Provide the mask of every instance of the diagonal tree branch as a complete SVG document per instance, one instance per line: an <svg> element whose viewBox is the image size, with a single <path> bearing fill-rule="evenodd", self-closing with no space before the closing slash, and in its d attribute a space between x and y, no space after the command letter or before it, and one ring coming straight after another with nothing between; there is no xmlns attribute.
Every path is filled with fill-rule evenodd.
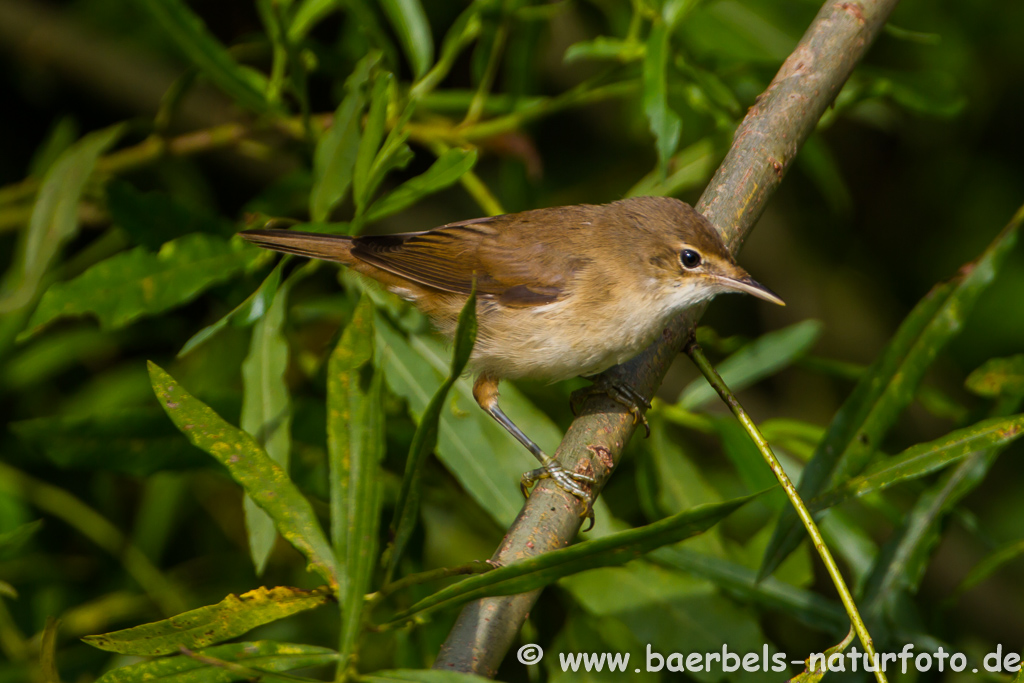
<svg viewBox="0 0 1024 683"><path fill-rule="evenodd" d="M799 43L737 129L731 149L695 207L715 225L734 254L738 252L800 148L881 29L898 0L830 0L825 3ZM540 590L523 594L485 599L466 605L438 655L434 668L475 673L493 677L539 594ZM631 415L610 399L596 396L585 402L581 416L572 423L555 455L567 469L594 474L598 480L594 493L604 486L635 429ZM491 560L504 564L568 545L577 535L581 524L579 502L546 480L536 487ZM663 336L631 362L608 371L646 396L653 395L705 308L701 305L688 311L663 332Z"/></svg>

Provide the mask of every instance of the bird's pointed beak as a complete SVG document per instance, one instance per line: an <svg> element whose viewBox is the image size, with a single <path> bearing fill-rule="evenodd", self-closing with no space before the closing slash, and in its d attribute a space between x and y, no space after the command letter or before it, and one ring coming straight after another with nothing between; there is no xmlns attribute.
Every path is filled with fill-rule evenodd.
<svg viewBox="0 0 1024 683"><path fill-rule="evenodd" d="M722 275L718 278L721 285L734 291L746 293L781 306L786 306L785 302L776 294L770 289L756 281L745 272L740 270L735 277Z"/></svg>

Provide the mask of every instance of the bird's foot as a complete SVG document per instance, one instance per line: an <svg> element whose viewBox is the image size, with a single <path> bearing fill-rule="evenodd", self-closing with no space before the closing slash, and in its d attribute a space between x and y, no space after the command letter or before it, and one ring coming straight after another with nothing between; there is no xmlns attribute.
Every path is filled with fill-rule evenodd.
<svg viewBox="0 0 1024 683"><path fill-rule="evenodd" d="M595 517L593 509L593 497L589 491L583 488L581 484L593 485L596 481L595 477L566 470L560 463L553 459L549 459L545 466L523 473L520 484L523 495L528 498L532 487L542 479L551 478L563 490L581 500L584 504L584 508L580 515L590 521L587 531L593 528L595 521Z"/></svg>
<svg viewBox="0 0 1024 683"><path fill-rule="evenodd" d="M634 424L643 423L646 438L650 436L650 428L644 412L651 408L651 404L636 390L627 384L610 379L605 374L584 378L594 382L591 386L574 391L571 397L571 406L574 416L577 412L577 405L590 396L596 394L606 395L626 408L632 415Z"/></svg>

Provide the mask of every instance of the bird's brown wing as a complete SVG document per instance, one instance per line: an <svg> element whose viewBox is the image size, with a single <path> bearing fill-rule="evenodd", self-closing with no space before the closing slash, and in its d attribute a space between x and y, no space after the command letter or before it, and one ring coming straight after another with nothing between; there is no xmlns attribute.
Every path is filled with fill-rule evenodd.
<svg viewBox="0 0 1024 683"><path fill-rule="evenodd" d="M478 296L512 306L535 306L557 301L575 274L586 263L553 237L548 226L537 221L537 211L453 223L430 231L381 236L366 236L355 238L351 254L358 259L425 287L468 295L475 279Z"/></svg>

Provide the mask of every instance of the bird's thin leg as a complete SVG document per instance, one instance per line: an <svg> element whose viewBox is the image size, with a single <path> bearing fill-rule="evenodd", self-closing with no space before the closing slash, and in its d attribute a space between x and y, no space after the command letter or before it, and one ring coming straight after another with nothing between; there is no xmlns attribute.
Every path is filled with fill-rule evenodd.
<svg viewBox="0 0 1024 683"><path fill-rule="evenodd" d="M576 409L576 404L595 394L606 395L626 408L632 414L634 424L642 423L645 429L645 436L650 437L650 428L644 412L652 407L650 403L635 389L627 384L610 379L604 374L583 377L594 383L590 386L574 391L571 400L571 406L575 415Z"/></svg>
<svg viewBox="0 0 1024 683"><path fill-rule="evenodd" d="M521 490L528 498L530 489L542 478L552 478L560 488L575 496L585 503L585 508L581 516L589 517L593 527L593 497L580 484L592 484L596 482L593 477L564 469L558 461L544 453L541 448L528 437L507 417L498 404L498 380L482 373L477 379L473 388L474 397L482 408L511 434L538 459L542 467L523 473L521 480Z"/></svg>

